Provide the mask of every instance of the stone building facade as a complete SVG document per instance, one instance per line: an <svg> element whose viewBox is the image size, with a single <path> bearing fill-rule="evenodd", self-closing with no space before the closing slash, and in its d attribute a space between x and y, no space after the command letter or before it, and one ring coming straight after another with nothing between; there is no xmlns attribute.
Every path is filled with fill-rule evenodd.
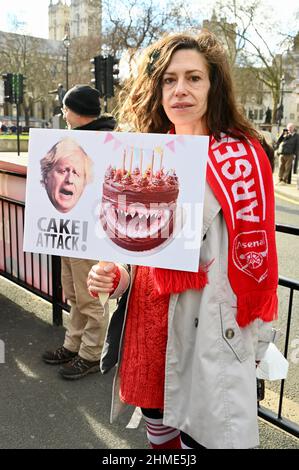
<svg viewBox="0 0 299 470"><path fill-rule="evenodd" d="M57 104L57 96L48 94L48 90L54 90L60 82L65 88L67 74L69 87L77 83L89 83L92 77L90 59L102 52L101 38L102 30L102 0L49 0L48 10L49 20L49 39L36 38L18 34L0 32L0 73L10 72L17 73L22 73L27 76L26 85L27 90L25 106L21 109L23 116L30 114L31 123L36 121L37 125L49 121ZM234 71L238 100L245 114L258 126L264 124L267 110L272 110L273 105L271 91L256 78L256 72L252 69L235 66ZM280 125L285 126L287 122L293 122L299 128L299 32L294 40L293 47L280 58L282 66L280 101L282 97L284 108L284 115ZM227 49L231 62L235 64L236 50L236 24L228 23L225 18L218 19L214 11L211 20L203 20L203 27L214 32ZM7 116L13 120L15 113L14 106L3 104L1 97L1 79L0 82L0 120ZM63 40L67 34L70 42L68 50L64 47Z"/></svg>
<svg viewBox="0 0 299 470"><path fill-rule="evenodd" d="M73 0L69 1L55 0L50 0L48 8L49 26L49 39L40 38L19 34L0 32L0 73L21 73L26 76L26 93L24 103L21 107L21 125L37 126L44 125L51 120L54 112L59 104L58 97L55 93L49 94L61 84L66 88L66 74L70 87L77 83L89 83L92 77L90 59L101 52L102 0ZM3 83L0 79L0 121L14 122L16 114L15 105L8 104L3 102ZM67 51L63 41L67 34L69 41L69 46Z"/></svg>
<svg viewBox="0 0 299 470"><path fill-rule="evenodd" d="M283 96L285 115L283 122L284 124L288 122L294 122L299 129L299 31L294 39L293 46L287 53L283 55L282 60L282 67L285 83L284 82Z"/></svg>
<svg viewBox="0 0 299 470"><path fill-rule="evenodd" d="M236 41L237 37L235 24L227 22L226 18L218 19L214 11L211 18L212 19L203 21L203 27L213 32L222 42L227 51L232 64L234 64L233 70L234 80L238 101L245 115L258 127L264 127L267 113L270 111L272 117L273 103L273 99L271 91L263 82L257 79L258 72L263 70L251 67L239 66L235 63L236 53ZM278 106L283 102L283 116L280 123L280 128L285 127L288 122L293 122L299 130L299 32L294 39L293 46L280 56L276 56L277 63L281 63L280 89L279 91ZM269 126L273 128L272 135L274 140L280 131L277 125Z"/></svg>
<svg viewBox="0 0 299 470"><path fill-rule="evenodd" d="M52 39L60 41L62 40L67 33L71 39L86 37L101 37L102 29L101 23L102 11L102 4L101 0L72 0L70 3L65 1L59 0L55 3L51 0L50 1L48 9L49 23L49 39Z"/></svg>
<svg viewBox="0 0 299 470"><path fill-rule="evenodd" d="M0 32L0 78L2 73L21 73L26 77L25 82L25 87L24 102L20 105L21 125L29 125L33 127L44 125L50 120L57 102L55 94L49 94L49 91L55 89L65 76L64 70L65 64L65 53L63 45L61 41L56 41L19 34ZM16 115L16 105L4 102L3 89L3 81L0 80L0 112L0 121L4 122L8 124L15 123Z"/></svg>
<svg viewBox="0 0 299 470"><path fill-rule="evenodd" d="M65 35L69 33L70 11L70 7L67 3L60 0L56 3L51 0L48 7L48 15L49 39L58 41L62 41Z"/></svg>

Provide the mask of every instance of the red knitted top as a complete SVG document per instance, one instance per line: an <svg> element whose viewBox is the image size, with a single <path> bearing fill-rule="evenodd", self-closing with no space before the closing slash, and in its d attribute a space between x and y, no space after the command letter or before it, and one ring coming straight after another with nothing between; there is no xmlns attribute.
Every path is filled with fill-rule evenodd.
<svg viewBox="0 0 299 470"><path fill-rule="evenodd" d="M160 295L156 289L153 277L153 270L148 267L138 266L131 293L129 303L124 338L122 358L120 370L120 399L127 403L146 408L164 408L164 390L165 358L166 352L169 294Z"/></svg>

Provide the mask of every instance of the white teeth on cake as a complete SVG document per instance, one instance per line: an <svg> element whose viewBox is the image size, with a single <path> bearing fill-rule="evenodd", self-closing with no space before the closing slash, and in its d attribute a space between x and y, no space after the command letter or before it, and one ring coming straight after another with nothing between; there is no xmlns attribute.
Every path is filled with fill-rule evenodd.
<svg viewBox="0 0 299 470"><path fill-rule="evenodd" d="M163 210L159 209L142 210L141 213L135 208L130 207L125 211L109 204L104 208L107 224L114 233L118 233L120 237L129 237L133 239L138 238L147 238L149 237L154 238L158 237L160 232L166 229L171 215L170 209L164 208ZM129 214L131 216L131 220L126 219Z"/></svg>
<svg viewBox="0 0 299 470"><path fill-rule="evenodd" d="M135 208L131 207L129 207L128 210L129 215L133 218L137 212Z"/></svg>
<svg viewBox="0 0 299 470"><path fill-rule="evenodd" d="M145 217L148 213L148 209L144 206L136 206L135 208L139 215L145 215Z"/></svg>
<svg viewBox="0 0 299 470"><path fill-rule="evenodd" d="M126 218L128 216L128 212L124 211L126 210L120 209L116 209L117 214L118 218Z"/></svg>
<svg viewBox="0 0 299 470"><path fill-rule="evenodd" d="M145 221L149 219L151 220L159 219L163 217L169 220L170 214L170 210L166 208L162 209L148 209L145 207L140 207L132 208L134 207L129 207L125 210L118 208L114 207L115 216L120 219L130 216L133 220L136 216L141 221Z"/></svg>

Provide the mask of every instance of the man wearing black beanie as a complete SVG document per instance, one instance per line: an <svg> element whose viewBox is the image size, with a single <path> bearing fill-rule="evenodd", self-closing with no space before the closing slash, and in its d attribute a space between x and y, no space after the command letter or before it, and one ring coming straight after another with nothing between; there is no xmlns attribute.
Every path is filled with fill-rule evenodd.
<svg viewBox="0 0 299 470"><path fill-rule="evenodd" d="M101 111L100 102L100 96L99 91L87 85L76 85L66 92L63 99L63 115L69 129L84 130L93 130L110 131L114 129L116 122L112 116L100 116Z"/></svg>
<svg viewBox="0 0 299 470"><path fill-rule="evenodd" d="M65 295L71 305L71 312L63 346L53 351L46 351L42 357L47 364L65 364L59 371L62 377L66 379L78 379L86 375L100 370L100 358L105 336L108 320L103 314L103 308L98 299L94 299L89 295L86 285L88 273L97 260L92 260L62 257L61 261L62 271L62 284ZM101 116L100 97L99 91L87 85L76 85L65 94L63 100L63 115L69 129L84 130L112 131L116 123L112 116Z"/></svg>

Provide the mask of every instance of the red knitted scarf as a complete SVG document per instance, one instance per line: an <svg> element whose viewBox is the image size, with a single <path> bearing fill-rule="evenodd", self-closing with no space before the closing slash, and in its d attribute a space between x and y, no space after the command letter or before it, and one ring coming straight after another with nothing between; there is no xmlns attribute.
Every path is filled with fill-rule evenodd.
<svg viewBox="0 0 299 470"><path fill-rule="evenodd" d="M246 140L229 137L225 134L221 134L221 140L217 141L212 137L210 141L207 171L207 180L222 208L228 231L229 238L228 255L228 275L231 286L237 298L237 321L240 326L244 327L257 318L267 321L271 321L277 317L277 295L278 271L275 236L273 181L270 165L267 156L258 141L253 139ZM190 289L201 289L207 284L207 269L201 267L198 273L192 273L158 268L154 268L154 273L159 293L178 293Z"/></svg>

